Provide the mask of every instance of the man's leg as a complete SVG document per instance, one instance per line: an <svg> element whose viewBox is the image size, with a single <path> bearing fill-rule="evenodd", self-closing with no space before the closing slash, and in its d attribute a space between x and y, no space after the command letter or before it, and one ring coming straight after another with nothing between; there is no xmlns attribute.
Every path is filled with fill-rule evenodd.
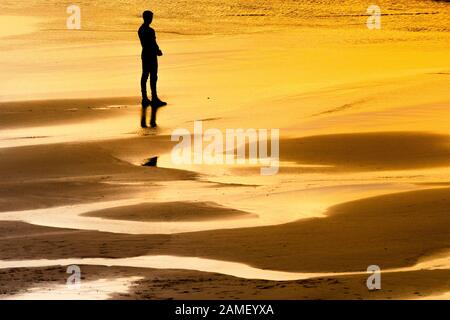
<svg viewBox="0 0 450 320"><path fill-rule="evenodd" d="M150 79L150 85L152 97L152 101L158 99L157 90L157 86L158 74L157 76L158 70L158 61L156 56L155 56L150 59L149 63Z"/></svg>
<svg viewBox="0 0 450 320"><path fill-rule="evenodd" d="M146 60L148 59L142 59L142 67L141 86L142 100L142 104L143 108L148 106L150 101L149 100L147 94L147 81L149 77L150 71L149 61Z"/></svg>
<svg viewBox="0 0 450 320"><path fill-rule="evenodd" d="M142 59L142 65L141 86L142 102L141 119L141 125L142 129L147 127L146 120L147 108L150 104L150 100L148 98L146 85L147 87L147 81L149 77L150 71L148 64L148 60L147 62L146 59Z"/></svg>
<svg viewBox="0 0 450 320"><path fill-rule="evenodd" d="M153 106L157 107L166 105L167 103L164 102L159 99L157 92L158 69L158 61L157 56L153 56L151 60L149 67L150 67L150 85L152 97L152 103L154 104Z"/></svg>

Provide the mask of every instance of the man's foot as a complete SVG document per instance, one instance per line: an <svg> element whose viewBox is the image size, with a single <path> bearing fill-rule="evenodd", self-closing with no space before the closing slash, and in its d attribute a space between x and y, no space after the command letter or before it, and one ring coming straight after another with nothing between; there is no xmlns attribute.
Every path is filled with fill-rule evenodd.
<svg viewBox="0 0 450 320"><path fill-rule="evenodd" d="M141 121L141 127L143 128L147 128L147 126L145 122L146 121Z"/></svg>
<svg viewBox="0 0 450 320"><path fill-rule="evenodd" d="M150 106L152 102L147 98L143 98L142 101L142 107L146 107Z"/></svg>
<svg viewBox="0 0 450 320"><path fill-rule="evenodd" d="M158 125L154 122L152 123L150 123L151 128L156 128L157 126Z"/></svg>
<svg viewBox="0 0 450 320"><path fill-rule="evenodd" d="M167 104L167 103L163 101L158 98L154 99L152 99L151 104L154 107L159 107L166 106Z"/></svg>

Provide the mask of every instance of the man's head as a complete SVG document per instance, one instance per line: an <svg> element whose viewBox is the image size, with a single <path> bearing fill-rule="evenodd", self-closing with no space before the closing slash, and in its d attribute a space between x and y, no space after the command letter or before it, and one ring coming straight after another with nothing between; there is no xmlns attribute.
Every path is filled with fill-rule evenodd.
<svg viewBox="0 0 450 320"><path fill-rule="evenodd" d="M152 12L147 10L143 12L143 19L145 24L151 24L151 23L153 19L153 14Z"/></svg>

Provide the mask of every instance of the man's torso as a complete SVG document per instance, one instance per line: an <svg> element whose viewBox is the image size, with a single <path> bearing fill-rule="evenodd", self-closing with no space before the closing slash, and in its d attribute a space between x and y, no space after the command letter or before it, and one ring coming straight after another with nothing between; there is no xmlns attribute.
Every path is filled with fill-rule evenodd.
<svg viewBox="0 0 450 320"><path fill-rule="evenodd" d="M156 37L154 29L150 28L149 26L143 25L139 28L138 34L140 39L140 40L142 48L142 55L141 55L143 59L148 57L148 58L152 57L157 56L159 50L158 46L156 42Z"/></svg>

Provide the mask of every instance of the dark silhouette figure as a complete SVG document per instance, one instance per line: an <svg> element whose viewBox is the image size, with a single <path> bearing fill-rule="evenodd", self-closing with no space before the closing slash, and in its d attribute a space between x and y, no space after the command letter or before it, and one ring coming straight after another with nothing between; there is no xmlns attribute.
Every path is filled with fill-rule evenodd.
<svg viewBox="0 0 450 320"><path fill-rule="evenodd" d="M141 126L146 128L146 110L148 106L152 107L151 127L156 127L156 109L167 104L166 102L160 100L157 94L158 64L158 56L162 56L162 52L159 47L156 41L156 35L154 29L149 26L153 20L153 13L150 11L143 11L143 18L144 22L139 29L138 33L142 48L142 52L141 56L142 62L141 90L142 96L142 109ZM147 95L147 81L150 75L150 86L152 98L150 101Z"/></svg>

